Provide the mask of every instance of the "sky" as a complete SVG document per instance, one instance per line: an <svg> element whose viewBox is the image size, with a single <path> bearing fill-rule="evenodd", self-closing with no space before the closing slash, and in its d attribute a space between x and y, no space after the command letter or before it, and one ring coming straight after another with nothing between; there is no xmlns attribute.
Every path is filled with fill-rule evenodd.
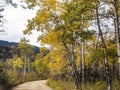
<svg viewBox="0 0 120 90"><path fill-rule="evenodd" d="M4 20L5 18L7 22L4 24L4 28L6 28L6 34L4 35L0 35L0 40L4 40L12 42L19 42L22 37L26 37L26 39L29 39L31 45L34 45L39 46L41 45L37 42L37 38L40 34L41 33L34 30L33 32L34 33L29 36L30 35L23 35L23 30L25 30L27 24L27 20L33 18L36 14L36 10L23 9L20 5L19 0L13 0L14 3L18 4L17 8L15 8L10 5L5 6L5 8L4 12L1 13L4 15Z"/></svg>

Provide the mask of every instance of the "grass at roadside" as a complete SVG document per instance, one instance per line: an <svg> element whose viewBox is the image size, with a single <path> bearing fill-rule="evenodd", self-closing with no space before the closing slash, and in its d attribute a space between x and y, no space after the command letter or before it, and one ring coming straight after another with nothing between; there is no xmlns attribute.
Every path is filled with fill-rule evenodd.
<svg viewBox="0 0 120 90"><path fill-rule="evenodd" d="M55 81L51 79L48 79L47 84L49 86L55 90L76 90L75 87L74 83L70 82L71 81L67 82L63 82L62 80Z"/></svg>
<svg viewBox="0 0 120 90"><path fill-rule="evenodd" d="M49 86L55 90L76 90L75 87L74 83L72 82L74 81L69 82L71 81L66 82L61 80L56 81L51 79L48 79L47 84ZM83 87L82 85L83 90L107 90L106 82L98 82L100 81L96 82L95 84L90 83L86 83L86 86ZM113 80L112 85L112 90L120 90L120 82L117 80Z"/></svg>

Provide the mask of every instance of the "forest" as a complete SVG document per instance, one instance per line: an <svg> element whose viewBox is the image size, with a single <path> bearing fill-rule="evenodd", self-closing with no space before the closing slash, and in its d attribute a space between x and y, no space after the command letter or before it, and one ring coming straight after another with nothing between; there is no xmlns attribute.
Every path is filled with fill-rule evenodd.
<svg viewBox="0 0 120 90"><path fill-rule="evenodd" d="M34 53L34 47L28 44L29 40L22 38L17 46L18 47L12 46L8 47L11 48L8 53L11 53L11 57L9 58L0 57L0 90L3 89L7 90L7 89L15 86L21 83L29 81L39 80L43 80L47 79L47 85L51 87L55 90L120 90L120 32L120 0L22 0L23 5L21 6L25 9L33 9L33 10L37 7L38 9L35 17L29 19L26 28L23 32L26 36L32 34L32 31L35 30L38 32L42 32L42 34L37 38L40 43L40 53ZM4 50L0 50L0 55L4 54ZM16 5L12 3L13 6L17 6ZM3 32L1 29L0 33Z"/></svg>

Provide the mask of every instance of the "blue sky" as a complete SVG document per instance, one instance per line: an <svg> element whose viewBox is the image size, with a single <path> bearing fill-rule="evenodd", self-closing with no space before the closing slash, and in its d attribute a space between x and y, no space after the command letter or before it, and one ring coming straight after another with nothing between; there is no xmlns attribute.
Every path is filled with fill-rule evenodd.
<svg viewBox="0 0 120 90"><path fill-rule="evenodd" d="M19 5L19 0L13 0L14 2L18 4L17 8L11 7L13 6L8 5L5 7L5 11L1 13L4 15L4 19L8 20L7 21L6 25L5 23L4 26L6 29L7 27L6 32L6 34L4 35L0 35L0 40L4 40L12 42L19 42L19 40L23 37L25 37L30 40L30 44L39 46L39 43L37 43L37 38L40 34L40 32L33 31L33 34L29 36L30 35L23 35L22 31L26 28L28 18L29 19L30 19L35 16L36 12L36 10L32 10L24 9Z"/></svg>

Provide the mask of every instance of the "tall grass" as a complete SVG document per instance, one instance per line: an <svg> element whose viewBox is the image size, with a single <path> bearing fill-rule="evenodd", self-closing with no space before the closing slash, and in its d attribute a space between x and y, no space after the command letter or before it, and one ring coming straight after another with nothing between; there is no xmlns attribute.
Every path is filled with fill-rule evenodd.
<svg viewBox="0 0 120 90"><path fill-rule="evenodd" d="M49 86L55 90L76 90L75 87L74 83L70 82L71 81L66 82L61 80L56 81L51 79L48 79L47 84Z"/></svg>
<svg viewBox="0 0 120 90"><path fill-rule="evenodd" d="M48 79L47 84L49 86L55 90L77 90L75 87L74 83L75 82L71 81L66 82L61 80L56 81L51 79ZM98 81L94 84L93 84L89 82L87 82L85 86L83 84L82 86L82 90L107 90L107 87L106 82L102 82ZM115 79L114 81L113 79L112 86L112 90L120 90L120 82L119 81Z"/></svg>

